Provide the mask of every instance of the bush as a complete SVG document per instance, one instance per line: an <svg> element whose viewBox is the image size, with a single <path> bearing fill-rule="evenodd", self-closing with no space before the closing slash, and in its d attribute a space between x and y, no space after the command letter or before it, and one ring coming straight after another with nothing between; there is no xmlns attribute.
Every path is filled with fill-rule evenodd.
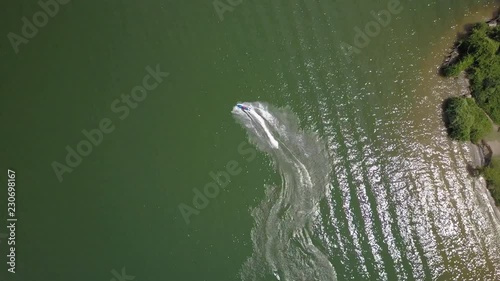
<svg viewBox="0 0 500 281"><path fill-rule="evenodd" d="M450 99L446 102L445 111L448 123L449 134L452 139L463 141L471 141L475 143L479 142L483 138L492 131L492 125L485 114L477 105L473 99L461 97L455 97Z"/></svg>
<svg viewBox="0 0 500 281"><path fill-rule="evenodd" d="M470 139L473 143L477 143L492 131L493 129L492 123L490 121L487 116L481 108L479 108L473 99L467 99L474 105L471 105L471 110L473 111L474 119L474 123L471 129Z"/></svg>
<svg viewBox="0 0 500 281"><path fill-rule="evenodd" d="M494 158L488 166L483 170L483 174L488 184L488 186L494 199L496 200L497 204L499 204L500 202L500 159L496 159Z"/></svg>
<svg viewBox="0 0 500 281"><path fill-rule="evenodd" d="M449 65L448 66L444 68L443 72L446 77L453 77L457 76L463 71L470 67L474 62L474 57L469 55L467 55L456 63Z"/></svg>
<svg viewBox="0 0 500 281"><path fill-rule="evenodd" d="M493 87L489 87L484 89L480 92L474 94L479 106L484 109L484 110L492 119L496 123L500 123L500 86Z"/></svg>

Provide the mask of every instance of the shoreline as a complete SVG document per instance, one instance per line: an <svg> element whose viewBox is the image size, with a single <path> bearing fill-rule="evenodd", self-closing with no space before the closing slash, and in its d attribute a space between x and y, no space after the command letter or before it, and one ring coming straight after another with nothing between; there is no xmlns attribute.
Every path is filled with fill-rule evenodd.
<svg viewBox="0 0 500 281"><path fill-rule="evenodd" d="M487 167L491 167L493 159L500 159L500 124L496 124L484 109L480 109L484 112L492 126L491 132L481 137L480 141L476 143L471 139L467 141L470 151L470 155L472 159L472 163L468 165L468 171L471 176L477 178L479 184L476 189L483 195L478 195L478 199L486 200L490 203L488 207L492 210L497 219L500 219L500 202L498 197L494 197L493 191L496 189L498 193L498 186L491 186L486 177L480 171ZM470 79L462 69L458 76L444 73L455 70L448 70L456 66L461 58L461 54L459 50L461 39L469 35L472 30L472 25L465 25L462 31L457 32L456 40L448 50L440 66L439 71L442 76L449 78L454 77L455 83L465 83L466 87L459 93L451 96L469 99L473 99ZM487 24L489 28L498 28L500 25L500 8L496 7L492 14L491 18L476 22L478 23L482 22Z"/></svg>
<svg viewBox="0 0 500 281"><path fill-rule="evenodd" d="M498 157L498 151L496 147L496 143L492 144L495 149L492 148L491 142L489 142L485 140L481 140L481 144L476 144L471 142L469 143L471 148L476 150L476 153L473 154L473 158L475 161L475 166L477 166L484 167L488 165L493 157Z"/></svg>
<svg viewBox="0 0 500 281"><path fill-rule="evenodd" d="M471 152L473 163L474 166L484 166L485 164L485 157L483 149L478 145L473 143L469 143L469 147Z"/></svg>
<svg viewBox="0 0 500 281"><path fill-rule="evenodd" d="M496 157L500 157L500 141L496 140L492 140L482 139L480 144L477 144L470 142L471 151L475 166L485 167L489 164L492 158ZM457 39L445 57L441 66L441 67L453 64L459 57L458 45L457 44L460 37L464 35L459 32L457 34ZM493 12L493 17L484 21L487 24L491 27L500 26L500 8L496 8ZM467 93L462 93L458 96L472 98L472 92L470 88L470 80L463 74L455 78L457 80L462 80L462 82L466 83ZM495 132L500 133L500 126L492 121L493 129ZM464 32L469 32L466 28Z"/></svg>
<svg viewBox="0 0 500 281"><path fill-rule="evenodd" d="M497 205L489 189L488 190L488 185L482 177L478 177L484 181L480 182L479 183L477 188L483 195L484 193L490 205L484 205L487 207L491 208L498 221L500 218L500 206ZM470 142L469 144L472 157L475 166L485 166L485 157L483 149L481 146L474 144Z"/></svg>

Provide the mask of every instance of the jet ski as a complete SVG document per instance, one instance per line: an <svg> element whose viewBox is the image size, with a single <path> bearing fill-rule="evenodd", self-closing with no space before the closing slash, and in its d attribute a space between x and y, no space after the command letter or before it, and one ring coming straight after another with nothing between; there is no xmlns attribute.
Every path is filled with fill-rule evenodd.
<svg viewBox="0 0 500 281"><path fill-rule="evenodd" d="M237 104L236 106L242 110L245 111L245 112L250 110L250 108L242 104Z"/></svg>

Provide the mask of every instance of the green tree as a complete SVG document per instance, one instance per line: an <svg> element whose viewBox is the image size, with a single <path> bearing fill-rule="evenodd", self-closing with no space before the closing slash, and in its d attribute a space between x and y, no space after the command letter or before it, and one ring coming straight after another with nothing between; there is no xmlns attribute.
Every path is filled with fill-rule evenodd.
<svg viewBox="0 0 500 281"><path fill-rule="evenodd" d="M496 200L497 204L500 203L500 159L496 158L494 158L489 165L485 168L484 169L483 174L488 184L490 190L494 199Z"/></svg>
<svg viewBox="0 0 500 281"><path fill-rule="evenodd" d="M477 105L473 99L461 97L452 97L446 103L445 113L448 121L449 136L453 139L461 141L470 141L477 143L492 130L492 125L491 123L485 114Z"/></svg>

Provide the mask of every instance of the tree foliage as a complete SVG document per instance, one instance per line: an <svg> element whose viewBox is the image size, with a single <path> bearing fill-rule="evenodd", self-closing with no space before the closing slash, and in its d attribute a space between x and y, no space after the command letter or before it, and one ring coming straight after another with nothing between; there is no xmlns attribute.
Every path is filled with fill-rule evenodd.
<svg viewBox="0 0 500 281"><path fill-rule="evenodd" d="M494 158L493 158L491 162L488 166L484 168L483 174L487 182L492 195L495 200L496 200L497 204L500 203L500 159Z"/></svg>
<svg viewBox="0 0 500 281"><path fill-rule="evenodd" d="M477 105L473 99L461 97L454 97L449 99L446 103L445 113L448 121L449 134L451 138L461 141L470 141L477 143L492 130L492 125L483 111Z"/></svg>
<svg viewBox="0 0 500 281"><path fill-rule="evenodd" d="M472 94L478 104L490 117L495 123L500 123L500 57L499 53L500 39L500 27L491 28L485 23L481 23L475 25L465 39L459 43L458 49L461 57L454 63L444 68L443 72L445 76L456 76L463 71L467 71L471 84Z"/></svg>

